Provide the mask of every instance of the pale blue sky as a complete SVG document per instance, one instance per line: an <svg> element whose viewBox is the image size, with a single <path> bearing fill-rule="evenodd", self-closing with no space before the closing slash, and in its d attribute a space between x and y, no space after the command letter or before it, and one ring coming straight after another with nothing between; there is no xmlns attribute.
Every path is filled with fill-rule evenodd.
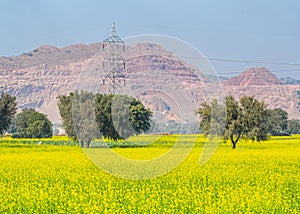
<svg viewBox="0 0 300 214"><path fill-rule="evenodd" d="M104 40L109 34L112 21L116 22L118 32L121 38L142 34L161 34L176 37L187 42L199 50L209 58L259 61L263 63L229 62L211 61L218 73L225 73L240 72L251 66L266 66L278 76L291 76L300 80L300 1L296 0L249 0L209 0L205 1L197 0L123 0L118 1L110 0L105 1L89 0L0 0L0 56L18 55L36 48L44 44L54 45L60 47L78 43L92 43ZM279 65L264 63L262 62L283 62L288 64ZM288 65L293 63L299 65Z"/></svg>

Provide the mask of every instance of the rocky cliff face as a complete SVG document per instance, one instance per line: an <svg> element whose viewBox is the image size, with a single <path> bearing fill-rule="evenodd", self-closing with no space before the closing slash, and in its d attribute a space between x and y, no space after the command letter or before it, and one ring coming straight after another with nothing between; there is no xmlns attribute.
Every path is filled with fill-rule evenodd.
<svg viewBox="0 0 300 214"><path fill-rule="evenodd" d="M171 121L196 121L194 110L203 102L221 94L231 94L237 97L244 95L254 95L260 100L265 102L271 107L280 107L288 111L291 117L299 118L300 92L300 85L282 85L280 81L265 68L255 68L249 69L237 77L229 80L223 85L208 82L198 69L182 60L159 45L145 43L126 47L124 55L126 66L123 72L126 78L126 84L121 85L121 92L130 94L142 100L151 110L155 111L156 117ZM101 92L101 85L105 70L103 66L107 54L101 42L89 45L78 44L62 48L50 46L42 46L34 50L16 57L0 57L0 90L17 96L18 108L34 108L47 114L53 122L61 122L58 112L57 101L57 95L67 94L77 89L91 88L95 91Z"/></svg>
<svg viewBox="0 0 300 214"><path fill-rule="evenodd" d="M102 78L106 72L103 66L107 54L102 43L98 43L90 45L75 45L63 48L58 48L51 46L44 46L16 57L4 57L0 58L0 89L17 97L18 105L19 109L26 108L34 108L42 112L46 113L53 122L60 122L57 104L57 96L69 93L77 89L79 90L88 88L95 92L96 91L101 92L101 88ZM200 83L207 81L205 79L197 69L181 60L161 46L153 44L139 44L126 48L124 56L126 63L126 67L123 72L126 77L126 86L121 85L121 93L128 93L137 97L145 103L153 110L159 111L163 109L162 114L166 115L167 120L180 120L175 106L180 102L187 104L186 99L192 95L197 91L200 93L204 90ZM196 102L194 98L188 102ZM194 107L189 106L192 112ZM199 102L203 99L199 96ZM169 99L169 103L164 102Z"/></svg>

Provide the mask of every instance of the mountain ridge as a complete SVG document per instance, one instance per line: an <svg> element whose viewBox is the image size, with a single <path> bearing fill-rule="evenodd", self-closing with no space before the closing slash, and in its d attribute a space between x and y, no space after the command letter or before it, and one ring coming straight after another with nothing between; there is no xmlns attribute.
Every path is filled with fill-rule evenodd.
<svg viewBox="0 0 300 214"><path fill-rule="evenodd" d="M105 52L102 42L91 44L77 44L61 48L53 46L45 45L15 57L1 57L0 60L0 89L18 97L18 108L34 108L48 115L53 122L60 122L60 118L58 113L57 100L57 95L67 94L75 90L79 83L82 83L85 77L87 83L96 85L100 82L97 78L101 76L97 70L101 70L102 62L105 57ZM203 101L207 100L207 93L220 93L215 89L220 83L213 83L203 75L200 70L184 61L160 45L147 43L143 43L130 46L126 46L126 69L123 71L131 90L144 102L154 110L163 111L166 116L167 120L179 120L175 111L176 105L169 100L167 104L163 101L170 99L161 93L165 90L170 92L175 100L179 100L180 104L190 111L194 111ZM267 80L262 80L257 84L252 83L258 78L248 78L246 74L241 74L233 80L229 79L222 84L225 94L232 94L238 98L243 95L255 95L258 99L267 103L269 107L280 107L288 111L291 117L300 119L299 112L300 100L300 85L284 85L278 78L265 68L259 68L267 75L262 76L266 78L272 74L271 81ZM157 91L142 95L144 91L149 90L151 88ZM191 106L185 106L186 100L183 99L190 99ZM251 68L256 72L258 68ZM160 99L160 103L154 103ZM169 106L167 110L163 106ZM253 73L249 72L251 77Z"/></svg>

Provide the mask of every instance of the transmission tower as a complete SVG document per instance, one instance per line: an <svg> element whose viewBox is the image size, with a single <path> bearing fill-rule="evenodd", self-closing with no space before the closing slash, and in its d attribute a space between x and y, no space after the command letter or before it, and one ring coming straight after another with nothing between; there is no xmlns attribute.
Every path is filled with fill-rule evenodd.
<svg viewBox="0 0 300 214"><path fill-rule="evenodd" d="M119 92L120 87L123 85L125 86L126 81L123 72L125 68L125 61L122 55L125 51L125 42L120 38L117 35L115 24L113 22L112 27L111 35L108 38L103 41L103 48L105 51L105 58L103 63L104 71L105 74L101 84L106 87L107 92L111 94L115 94Z"/></svg>

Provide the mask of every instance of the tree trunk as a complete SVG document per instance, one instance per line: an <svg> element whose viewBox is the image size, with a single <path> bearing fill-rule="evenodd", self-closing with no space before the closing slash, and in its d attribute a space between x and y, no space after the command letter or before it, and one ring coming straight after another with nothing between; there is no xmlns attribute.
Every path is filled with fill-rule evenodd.
<svg viewBox="0 0 300 214"><path fill-rule="evenodd" d="M232 135L231 134L230 138L232 145L232 149L236 149L236 145L240 137L240 135L237 136L236 140L234 140L234 136Z"/></svg>
<svg viewBox="0 0 300 214"><path fill-rule="evenodd" d="M236 147L236 142L232 141L232 149L235 149Z"/></svg>

